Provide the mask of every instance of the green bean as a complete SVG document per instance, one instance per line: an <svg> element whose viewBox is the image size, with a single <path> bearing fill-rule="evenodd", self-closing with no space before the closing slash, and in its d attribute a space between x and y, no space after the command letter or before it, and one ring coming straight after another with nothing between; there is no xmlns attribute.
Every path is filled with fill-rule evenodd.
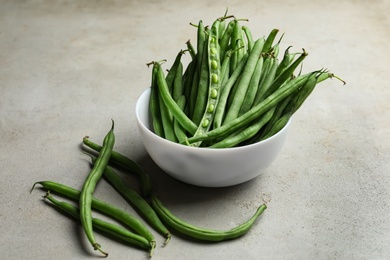
<svg viewBox="0 0 390 260"><path fill-rule="evenodd" d="M165 104L161 95L160 94L159 99L160 108L161 120L164 133L164 138L168 140L173 142L177 142L176 136L174 135L173 126L173 116L171 112L168 108L166 104Z"/></svg>
<svg viewBox="0 0 390 260"><path fill-rule="evenodd" d="M193 83L194 80L194 76L197 64L197 59L195 58L196 59L192 59L190 63L189 63L183 76L183 93L187 100L187 101L190 100L192 83ZM189 102L187 102L188 112L186 113L188 117L190 115L189 106Z"/></svg>
<svg viewBox="0 0 390 260"><path fill-rule="evenodd" d="M247 38L248 50L249 51L251 51L255 43L254 39L253 38L252 34L248 26L242 26L242 29L245 34L246 38Z"/></svg>
<svg viewBox="0 0 390 260"><path fill-rule="evenodd" d="M151 114L153 129L155 133L159 136L164 138L164 132L162 124L162 120L160 112L159 96L157 83L156 78L157 69L153 68L152 73L151 91L150 95L149 104L149 109Z"/></svg>
<svg viewBox="0 0 390 260"><path fill-rule="evenodd" d="M256 105L266 97L265 93L267 93L267 92L275 78L276 68L277 70L278 65L277 60L275 57L271 56L269 58L269 62L267 71L263 78L260 82L260 85L256 94L255 99L253 104Z"/></svg>
<svg viewBox="0 0 390 260"><path fill-rule="evenodd" d="M280 131L282 129L283 129L290 119L291 118L291 114L286 114L281 117L275 122L270 129L259 141L264 140L274 135Z"/></svg>
<svg viewBox="0 0 390 260"><path fill-rule="evenodd" d="M312 76L300 90L294 96L287 105L283 111L283 114L293 114L301 107L304 102L312 92L318 83L319 83L325 80L334 76L332 73L326 72L325 70L321 70L317 75Z"/></svg>
<svg viewBox="0 0 390 260"><path fill-rule="evenodd" d="M287 105L290 101L291 100L294 93L293 93L278 104L277 105L271 119L270 119L265 127L262 131L262 133L259 133L258 141L264 140L265 139L264 136L266 136L270 137L269 133L276 123L280 118L283 114L283 112Z"/></svg>
<svg viewBox="0 0 390 260"><path fill-rule="evenodd" d="M272 47L273 42L276 36L279 31L278 29L275 29L271 30L271 31L267 37L263 48L263 52L265 53L270 51Z"/></svg>
<svg viewBox="0 0 390 260"><path fill-rule="evenodd" d="M109 255L102 250L100 244L97 243L93 232L92 223L92 215L91 208L92 196L96 186L100 179L108 163L115 142L114 127L114 121L112 121L112 126L110 130L104 138L103 143L102 149L97 159L96 163L89 174L85 181L81 191L80 198L80 219L86 235L91 244L95 250L99 250L101 252L105 255Z"/></svg>
<svg viewBox="0 0 390 260"><path fill-rule="evenodd" d="M258 88L259 84L262 74L262 69L264 61L264 59L262 55L260 55L256 64L256 66L248 87L247 91L245 95L244 100L241 106L239 111L238 116L240 116L249 110L252 106L254 102Z"/></svg>
<svg viewBox="0 0 390 260"><path fill-rule="evenodd" d="M207 132L210 128L215 114L215 109L218 103L219 98L220 94L220 65L221 67L220 59L218 51L218 34L219 22L218 20L213 23L208 40L208 47L207 51L208 65L207 64L209 74L208 77L208 94L205 109L199 125L196 132L195 132L194 136ZM197 145L201 145L198 142Z"/></svg>
<svg viewBox="0 0 390 260"><path fill-rule="evenodd" d="M207 100L209 81L210 81L209 76L210 70L208 64L208 53L207 49L209 48L209 36L206 36L206 39L204 43L203 53L201 63L199 80L197 90L197 92L194 110L192 116L192 121L199 127L202 117L204 113Z"/></svg>
<svg viewBox="0 0 390 260"><path fill-rule="evenodd" d="M171 96L169 92L167 84L164 76L164 72L162 71L161 64L158 62L154 62L154 66L158 67L157 68L157 80L160 93L160 95L167 106L176 119L183 127L186 130L191 134L194 134L197 128L197 127L187 116L177 105L176 103Z"/></svg>
<svg viewBox="0 0 390 260"><path fill-rule="evenodd" d="M177 69L174 80L173 85L172 95L173 99L177 102L180 97L183 93L183 77L182 79L183 73L183 64L180 62Z"/></svg>
<svg viewBox="0 0 390 260"><path fill-rule="evenodd" d="M134 216L119 208L113 205L106 202L93 197L91 207L111 217L116 220L120 221L141 236L148 240L150 244L153 248L157 245L154 237L147 227ZM51 192L54 192L60 195L79 202L80 195L80 191L70 187L63 184L58 183L50 181L42 181L34 183L32 189L37 185L35 184L40 184L43 188Z"/></svg>
<svg viewBox="0 0 390 260"><path fill-rule="evenodd" d="M187 223L173 215L162 203L156 196L152 196L152 206L157 213L163 220L168 225L176 231L189 237L204 241L215 242L228 240L237 238L247 233L251 228L255 222L258 217L262 214L267 207L265 203L259 206L255 214L249 219L245 222L231 229L227 230L212 230L199 227Z"/></svg>
<svg viewBox="0 0 390 260"><path fill-rule="evenodd" d="M246 54L240 62L235 70L231 75L226 83L221 90L220 98L216 108L216 112L215 113L213 127L214 129L220 127L222 124L223 118L225 111L227 103L228 98L231 90L234 85L239 78L241 74L245 67L248 58L248 54Z"/></svg>
<svg viewBox="0 0 390 260"><path fill-rule="evenodd" d="M169 89L170 89L171 93L173 93L173 86L177 71L181 63L181 59L184 52L182 51L184 50L180 50L176 56L176 57L173 64L172 64L170 69L169 69L167 74L166 77L167 84Z"/></svg>
<svg viewBox="0 0 390 260"><path fill-rule="evenodd" d="M174 131L178 141L180 142L184 141L187 137L187 136L184 129L182 127L178 122L176 119L174 119L173 126ZM184 110L185 108L186 103L186 99L184 95L182 95L179 99L177 103L180 108Z"/></svg>
<svg viewBox="0 0 390 260"><path fill-rule="evenodd" d="M284 83L287 79L293 75L293 73L295 70L299 65L306 57L308 54L303 48L303 53L290 65L276 78L275 79L270 86L269 86L264 95L266 97L270 95L272 93Z"/></svg>
<svg viewBox="0 0 390 260"><path fill-rule="evenodd" d="M285 50L284 55L282 60L278 66L278 67L275 74L276 78L278 76L287 68L291 61L291 57L289 51L289 49L293 46L290 46Z"/></svg>
<svg viewBox="0 0 390 260"><path fill-rule="evenodd" d="M140 178L141 188L141 192L143 196L150 196L152 189L152 185L149 174L144 171L143 168L134 161L120 153L114 150L113 150L111 154L109 163L111 163L120 167L135 174ZM89 140L89 136L83 137L83 144L99 153L102 149L101 146Z"/></svg>
<svg viewBox="0 0 390 260"><path fill-rule="evenodd" d="M237 118L240 109L243 103L245 95L248 89L249 84L253 74L254 74L257 62L263 47L264 43L263 39L259 38L255 43L253 50L249 54L248 59L245 66L245 70L243 70L241 79L237 88L232 104L226 114L223 124L225 124L236 118Z"/></svg>
<svg viewBox="0 0 390 260"><path fill-rule="evenodd" d="M144 249L150 250L150 256L152 256L154 249L147 239L121 227L112 223L104 221L100 219L96 218L91 218L91 220L93 227L110 235L121 240ZM77 219L80 219L80 210L75 206L69 203L63 201L59 201L56 199L48 192L44 197L50 201L54 206Z"/></svg>
<svg viewBox="0 0 390 260"><path fill-rule="evenodd" d="M256 135L263 126L271 119L274 112L274 107L267 111L260 119L253 123L248 126L245 126L225 138L210 146L210 148L225 148L234 147L245 141L246 141Z"/></svg>
<svg viewBox="0 0 390 260"><path fill-rule="evenodd" d="M220 49L220 56L221 58L225 58L225 54L228 50L229 43L230 41L234 26L236 21L235 20L231 20L227 25L222 35L219 43Z"/></svg>
<svg viewBox="0 0 390 260"><path fill-rule="evenodd" d="M104 176L109 182L134 208L139 211L142 216L147 220L152 227L166 238L166 243L169 241L171 236L170 233L162 223L159 218L154 211L150 206L147 201L140 196L136 191L127 185L125 183L119 175L109 166L107 166L104 173Z"/></svg>
<svg viewBox="0 0 390 260"><path fill-rule="evenodd" d="M235 26L234 26L231 39L232 45L232 49L237 49L237 51L232 54L230 65L230 71L233 72L242 58L245 53L244 52L245 48L239 48L241 43L243 46L244 41L243 40L243 36L242 27L238 20L236 20Z"/></svg>
<svg viewBox="0 0 390 260"><path fill-rule="evenodd" d="M195 137L191 137L187 139L185 143L190 144L196 142L208 140L219 137L228 135L243 126L255 119L258 118L292 93L301 88L306 81L308 77L315 72L312 72L307 74L296 77L281 88L277 89L275 92L270 95L257 105L252 108L247 112L239 117L222 126Z"/></svg>
<svg viewBox="0 0 390 260"><path fill-rule="evenodd" d="M230 59L232 51L233 50L228 50L225 54L225 58L224 58L222 63L221 66L221 73L220 71L221 79L221 83L220 87L222 91L222 89L226 83L229 78L229 77Z"/></svg>
<svg viewBox="0 0 390 260"><path fill-rule="evenodd" d="M192 60L196 59L196 53L195 49L192 44L190 40L189 39L186 43L187 47L188 50L192 59Z"/></svg>

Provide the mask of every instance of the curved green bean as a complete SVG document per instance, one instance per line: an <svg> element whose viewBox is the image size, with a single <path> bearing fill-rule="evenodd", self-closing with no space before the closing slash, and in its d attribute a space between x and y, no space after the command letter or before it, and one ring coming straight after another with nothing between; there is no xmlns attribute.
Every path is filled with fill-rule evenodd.
<svg viewBox="0 0 390 260"><path fill-rule="evenodd" d="M205 241L214 242L222 241L237 238L247 233L251 228L255 222L258 217L262 214L267 207L266 204L262 204L257 210L255 214L247 221L229 230L212 230L199 227L189 224L178 218L169 211L156 196L152 195L152 206L157 213L163 220L165 223L178 232L185 235L196 239Z"/></svg>
<svg viewBox="0 0 390 260"><path fill-rule="evenodd" d="M197 128L196 124L190 120L184 112L178 106L171 96L169 92L167 84L165 78L164 73L159 62L153 62L154 65L157 69L157 81L160 93L160 95L162 99L169 109L175 118L183 127L185 129L191 134L194 134Z"/></svg>
<svg viewBox="0 0 390 260"><path fill-rule="evenodd" d="M105 137L103 141L103 145L96 162L90 173L88 175L85 181L81 191L79 205L80 203L80 219L86 235L91 244L95 250L98 250L102 253L107 256L108 254L102 250L100 244L97 243L94 234L92 224L92 214L91 210L92 196L96 186L100 179L108 163L115 142L114 127L114 121L112 121L112 126L110 130Z"/></svg>

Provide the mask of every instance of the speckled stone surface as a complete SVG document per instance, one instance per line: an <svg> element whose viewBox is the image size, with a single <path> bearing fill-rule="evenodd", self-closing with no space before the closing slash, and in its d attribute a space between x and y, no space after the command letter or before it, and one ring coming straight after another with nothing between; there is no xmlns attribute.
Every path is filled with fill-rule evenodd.
<svg viewBox="0 0 390 260"><path fill-rule="evenodd" d="M80 189L90 167L88 157L80 151L81 140L86 134L99 143L108 130L113 118L116 123L116 148L141 164L151 175L153 184L161 199L176 215L193 224L216 229L228 229L240 223L254 212L265 194L271 198L268 208L248 234L237 240L217 244L198 243L175 234L168 246L162 247L164 239L154 231L158 245L152 259L388 259L390 252L390 223L389 212L390 190L390 95L389 80L390 38L389 1L376 0L368 2L348 0L334 1L198 1L189 3L182 1L37 1L0 1L0 163L1 167L0 210L0 250L2 259L90 259L99 256L88 244L80 225L45 204L41 197L45 192L37 188L30 194L32 183L42 180L54 180ZM304 70L328 68L348 82L345 87L336 80L326 81L317 88L294 118L285 147L275 162L257 178L241 185L218 189L195 187L176 181L162 172L146 153L136 128L134 108L137 97L149 86L151 70L145 64L153 60L167 59L167 67L188 39L196 40L196 30L188 24L202 19L207 25L225 12L226 6L236 17L249 19L248 25L257 38L276 28L284 33L282 48L292 45L295 50L306 49L309 55L304 64ZM146 252L97 234L97 238L112 259L148 259ZM107 183L102 182L97 186L96 196L137 214ZM137 188L134 177L126 177L130 184Z"/></svg>

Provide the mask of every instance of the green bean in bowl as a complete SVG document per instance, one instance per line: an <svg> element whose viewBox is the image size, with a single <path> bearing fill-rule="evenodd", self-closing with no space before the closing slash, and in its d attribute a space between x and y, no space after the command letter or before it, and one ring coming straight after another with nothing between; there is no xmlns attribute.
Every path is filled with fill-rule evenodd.
<svg viewBox="0 0 390 260"><path fill-rule="evenodd" d="M279 30L275 28L265 36L254 38L248 26L231 14L216 19L210 26L204 25L201 19L196 26L197 45L193 46L190 41L186 41L186 48L179 51L168 71L163 68L165 61L152 61L146 65L152 67L151 85L140 97L136 105L137 122L145 147L154 161L169 174L178 179L191 184L212 187L229 186L247 181L255 177L272 163L282 149L293 116L319 83L333 77L339 78L325 69L303 72L302 65L308 54L305 49L291 53L291 45L280 54L280 45L282 38L276 41ZM183 60L185 51L190 53L190 61Z"/></svg>

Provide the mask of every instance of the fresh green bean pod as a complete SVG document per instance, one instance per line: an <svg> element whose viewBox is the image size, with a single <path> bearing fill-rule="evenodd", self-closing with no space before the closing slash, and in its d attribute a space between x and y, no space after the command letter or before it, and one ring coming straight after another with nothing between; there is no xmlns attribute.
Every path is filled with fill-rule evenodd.
<svg viewBox="0 0 390 260"><path fill-rule="evenodd" d="M159 99L160 108L161 120L164 133L164 138L168 140L173 142L177 142L176 136L174 135L173 128L173 116L172 114L165 103L164 103L163 99L160 94Z"/></svg>
<svg viewBox="0 0 390 260"><path fill-rule="evenodd" d="M98 157L94 166L88 175L84 183L81 191L79 203L80 205L80 219L85 233L89 241L95 250L99 250L101 252L105 255L108 254L102 250L100 244L97 243L94 235L92 221L92 211L91 209L92 197L97 184L101 178L107 165L110 158L115 141L114 128L114 121L112 121L112 125L110 131L106 135L103 141L102 149Z"/></svg>
<svg viewBox="0 0 390 260"><path fill-rule="evenodd" d="M103 232L121 240L128 243L150 251L150 256L152 256L154 248L147 239L132 232L112 223L104 221L100 219L96 218L92 218L92 223L93 227ZM67 202L57 200L53 196L48 193L45 197L48 200L56 207L73 217L80 220L80 213L79 209L75 206Z"/></svg>
<svg viewBox="0 0 390 260"><path fill-rule="evenodd" d="M168 71L167 76L166 74L166 79L168 87L172 95L173 95L173 90L174 82L177 72L178 69L181 63L181 59L184 52L183 50L180 50L176 56L176 57L173 63ZM182 71L181 72L182 74Z"/></svg>
<svg viewBox="0 0 390 260"><path fill-rule="evenodd" d="M178 141L181 142L185 140L188 138L184 129L183 128L175 118L174 121L173 125L174 131ZM182 95L179 99L177 103L180 108L184 110L185 108L186 103L186 99L184 95Z"/></svg>
<svg viewBox="0 0 390 260"><path fill-rule="evenodd" d="M222 35L219 43L220 49L220 56L223 60L224 58L225 58L225 54L229 49L228 47L229 45L235 24L236 21L235 20L231 20L227 25ZM222 63L223 61L222 59Z"/></svg>
<svg viewBox="0 0 390 260"><path fill-rule="evenodd" d="M276 36L279 31L278 29L273 29L269 34L266 39L265 44L264 42L263 52L265 53L269 52L272 48L273 43Z"/></svg>
<svg viewBox="0 0 390 260"><path fill-rule="evenodd" d="M196 53L195 49L190 40L189 39L186 43L187 47L188 50L192 59L192 60L196 59Z"/></svg>
<svg viewBox="0 0 390 260"><path fill-rule="evenodd" d="M251 31L248 26L242 26L242 29L245 34L245 35L247 39L248 51L251 51L253 48L255 44L255 40L253 38Z"/></svg>
<svg viewBox="0 0 390 260"><path fill-rule="evenodd" d="M247 233L251 228L255 222L258 217L262 214L267 207L266 204L262 204L257 210L256 212L250 219L238 226L229 230L224 231L222 230L214 230L206 229L189 224L178 218L169 211L156 196L152 196L152 206L157 213L163 220L165 223L178 232L191 238L192 238L204 241L215 242L223 241L237 238Z"/></svg>
<svg viewBox="0 0 390 260"><path fill-rule="evenodd" d="M171 96L169 92L168 88L164 75L164 73L161 67L161 64L157 62L154 62L154 66L156 66L157 70L157 81L160 93L160 95L172 114L173 114L175 118L183 127L186 130L191 134L194 134L197 129L197 127L177 105L176 103Z"/></svg>
<svg viewBox="0 0 390 260"><path fill-rule="evenodd" d="M198 127L196 132L195 132L194 136L201 134L208 131L212 124L214 117L220 94L220 70L221 64L218 49L218 34L219 22L217 19L214 23L210 31L210 34L208 38L208 47L207 51L208 65L208 73L209 71L208 80L208 93L207 100L203 115L201 119ZM194 144L198 146L201 144L200 143Z"/></svg>
<svg viewBox="0 0 390 260"><path fill-rule="evenodd" d="M241 46L244 46L243 34L242 27L238 20L236 20L235 26L234 26L231 39L232 47L233 50L237 50L232 55L230 63L230 72L234 71L240 61L244 55L246 50L245 48L241 48Z"/></svg>
<svg viewBox="0 0 390 260"><path fill-rule="evenodd" d="M149 109L151 114L152 122L153 129L155 134L159 136L164 138L164 130L162 124L162 120L160 110L158 87L157 85L156 76L157 70L153 67L152 74L151 91L150 95L149 104Z"/></svg>
<svg viewBox="0 0 390 260"><path fill-rule="evenodd" d="M290 46L285 50L283 58L279 65L278 66L275 75L277 77L286 69L291 62L291 58L289 50L292 46Z"/></svg>
<svg viewBox="0 0 390 260"><path fill-rule="evenodd" d="M172 94L173 99L177 102L183 93L183 64L180 62L177 69L173 83L173 87Z"/></svg>
<svg viewBox="0 0 390 260"><path fill-rule="evenodd" d="M209 81L210 81L209 77L210 69L208 63L208 53L207 49L209 48L209 42L208 40L210 36L206 34L206 39L204 43L203 54L203 56L201 62L202 66L201 66L196 98L194 110L192 117L192 121L198 126L198 128L205 110L207 99L209 88Z"/></svg>

